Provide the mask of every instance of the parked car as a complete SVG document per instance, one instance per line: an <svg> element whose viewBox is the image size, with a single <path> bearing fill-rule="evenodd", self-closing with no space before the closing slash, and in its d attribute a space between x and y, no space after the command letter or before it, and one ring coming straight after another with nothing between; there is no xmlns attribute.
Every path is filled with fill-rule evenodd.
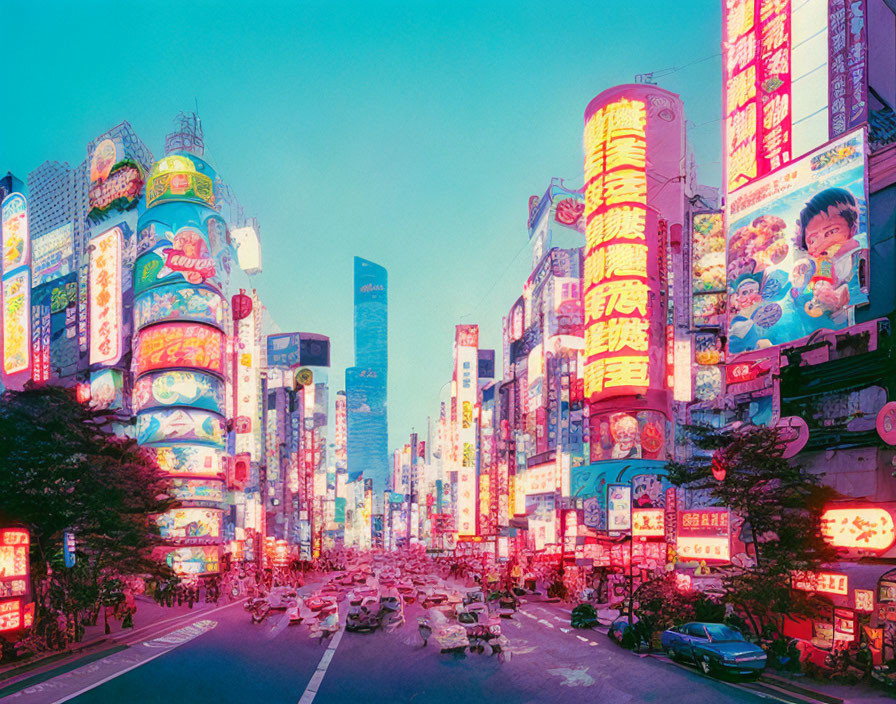
<svg viewBox="0 0 896 704"><path fill-rule="evenodd" d="M665 631L661 638L662 645L667 654L674 660L691 661L703 670L705 674L716 674L725 673L758 676L765 667L767 657L765 652L758 646L746 641L740 632L723 624L713 623L692 622Z"/></svg>

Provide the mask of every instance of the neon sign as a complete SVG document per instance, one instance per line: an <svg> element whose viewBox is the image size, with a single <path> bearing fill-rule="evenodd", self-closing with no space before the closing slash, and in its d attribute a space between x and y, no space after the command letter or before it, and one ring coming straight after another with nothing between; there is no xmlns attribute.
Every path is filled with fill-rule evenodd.
<svg viewBox="0 0 896 704"><path fill-rule="evenodd" d="M847 549L860 549L874 551L882 551L891 547L896 539L896 528L891 514L886 509L869 507L828 509L822 514L822 533L826 540L835 547Z"/></svg>
<svg viewBox="0 0 896 704"><path fill-rule="evenodd" d="M31 298L30 269L23 267L4 277L2 282L3 320L3 369L5 374L14 374L29 369L31 354Z"/></svg>
<svg viewBox="0 0 896 704"><path fill-rule="evenodd" d="M723 18L725 147L727 192L731 192L750 181L775 169L790 160L792 147L791 126L791 0L727 0Z"/></svg>
<svg viewBox="0 0 896 704"><path fill-rule="evenodd" d="M29 263L30 246L28 210L26 198L21 193L12 193L3 200L0 209L0 220L2 220L2 270L4 274Z"/></svg>
<svg viewBox="0 0 896 704"><path fill-rule="evenodd" d="M632 535L635 537L664 537L665 533L664 516L664 508L659 508L655 509L651 508L632 508L632 515L631 519L632 529Z"/></svg>
<svg viewBox="0 0 896 704"><path fill-rule="evenodd" d="M223 373L223 361L224 335L219 331L206 325L183 323L167 323L150 327L140 331L136 347L136 357L138 374L157 369L183 367L203 369L221 374Z"/></svg>
<svg viewBox="0 0 896 704"><path fill-rule="evenodd" d="M621 98L596 111L587 121L585 129L585 215L586 219L585 300L586 323L585 346L587 361L585 372L585 393L592 401L611 396L644 393L649 385L650 301L660 283L648 273L646 146L647 110L644 101Z"/></svg>
<svg viewBox="0 0 896 704"><path fill-rule="evenodd" d="M173 271L182 272L189 283L200 284L216 275L215 261L209 252L203 236L196 230L192 228L184 228L175 233L172 247L162 250L166 256L165 265Z"/></svg>
<svg viewBox="0 0 896 704"><path fill-rule="evenodd" d="M681 511L678 514L678 530L676 550L679 558L684 561L693 560L712 562L729 562L730 558L729 516L728 509L714 508Z"/></svg>
<svg viewBox="0 0 896 704"><path fill-rule="evenodd" d="M848 577L845 575L829 573L821 573L805 571L791 571L792 588L804 591L808 591L838 595L844 596L848 594Z"/></svg>
<svg viewBox="0 0 896 704"><path fill-rule="evenodd" d="M92 239L89 260L89 303L90 357L91 364L115 364L122 354L121 343L123 315L122 308L122 251L123 235L120 227L115 227Z"/></svg>

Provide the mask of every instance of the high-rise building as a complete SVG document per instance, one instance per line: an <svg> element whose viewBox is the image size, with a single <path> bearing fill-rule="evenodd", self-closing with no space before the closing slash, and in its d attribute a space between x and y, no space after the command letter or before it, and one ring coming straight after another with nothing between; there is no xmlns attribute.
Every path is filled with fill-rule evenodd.
<svg viewBox="0 0 896 704"><path fill-rule="evenodd" d="M46 161L28 175L29 203L29 212L32 236L37 236L49 232L66 223L72 222L78 217L86 218L86 200L83 212L76 211L76 204L73 196L74 172L67 162Z"/></svg>
<svg viewBox="0 0 896 704"><path fill-rule="evenodd" d="M8 195L14 192L23 192L24 183L11 172L7 172L6 176L0 177L0 203Z"/></svg>
<svg viewBox="0 0 896 704"><path fill-rule="evenodd" d="M384 267L356 256L354 260L354 320L355 366L346 370L347 426L347 447L348 471L354 477L363 472L366 478L374 480L374 493L380 495L385 486L389 473L387 406L388 343L387 328L387 273Z"/></svg>

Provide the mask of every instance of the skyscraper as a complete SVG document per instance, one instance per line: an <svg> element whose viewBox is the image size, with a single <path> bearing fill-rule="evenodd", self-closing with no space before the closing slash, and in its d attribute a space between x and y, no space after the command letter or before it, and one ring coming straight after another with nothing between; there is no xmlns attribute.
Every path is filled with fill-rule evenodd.
<svg viewBox="0 0 896 704"><path fill-rule="evenodd" d="M362 258L354 257L354 322L355 366L346 370L347 442L348 470L352 479L363 472L366 479L374 480L374 493L378 495L384 489L389 473L387 421L387 382L388 360L387 311L387 272L383 267Z"/></svg>

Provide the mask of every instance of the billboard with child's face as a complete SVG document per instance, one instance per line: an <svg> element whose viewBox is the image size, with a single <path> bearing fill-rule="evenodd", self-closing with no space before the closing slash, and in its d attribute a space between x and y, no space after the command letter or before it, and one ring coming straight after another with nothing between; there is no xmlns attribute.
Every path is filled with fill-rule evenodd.
<svg viewBox="0 0 896 704"><path fill-rule="evenodd" d="M727 276L729 353L736 354L795 341L820 329L837 330L853 324L854 307L868 302L868 224L865 169L867 158L864 131L856 131L741 189L730 197L727 213Z"/></svg>

